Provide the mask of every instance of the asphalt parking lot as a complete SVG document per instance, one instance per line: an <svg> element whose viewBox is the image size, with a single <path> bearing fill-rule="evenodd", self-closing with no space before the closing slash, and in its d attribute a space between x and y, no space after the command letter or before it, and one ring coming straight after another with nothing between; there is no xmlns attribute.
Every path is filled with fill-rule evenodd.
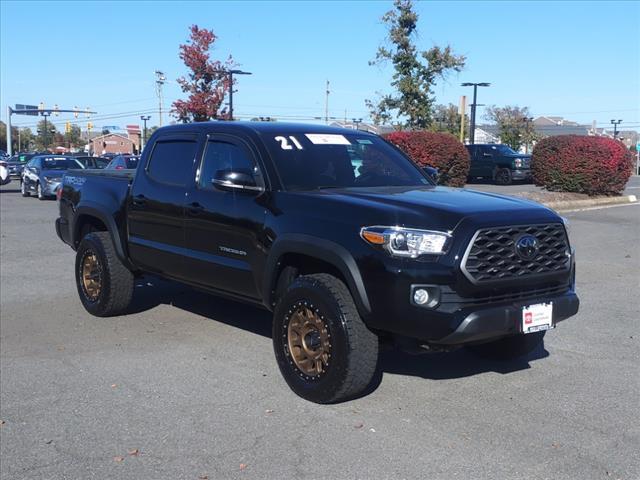
<svg viewBox="0 0 640 480"><path fill-rule="evenodd" d="M280 376L272 352L268 313L199 293L183 286L147 278L137 284L136 301L139 313L108 319L93 318L83 310L74 287L74 252L58 240L52 223L57 215L57 203L21 197L14 182L0 189L0 472L1 479L157 479L280 478L579 479L636 479L640 477L640 323L640 205L567 213L572 225L571 239L577 250L580 313L547 334L545 346L525 361L505 365L481 361L463 351L415 357L395 351L383 352L379 385L368 395L352 402L327 406L314 405L294 396Z"/></svg>

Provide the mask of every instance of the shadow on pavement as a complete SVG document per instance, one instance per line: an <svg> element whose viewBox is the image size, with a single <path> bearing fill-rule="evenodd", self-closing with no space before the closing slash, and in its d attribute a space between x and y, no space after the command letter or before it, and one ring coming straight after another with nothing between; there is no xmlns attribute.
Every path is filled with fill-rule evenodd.
<svg viewBox="0 0 640 480"><path fill-rule="evenodd" d="M171 305L181 309L267 338L271 338L271 312L202 292L185 285L145 275L137 281L132 308L132 314L151 309L161 304ZM394 348L381 349L378 371L369 388L359 397L368 395L378 387L385 373L412 376L435 380L453 379L466 377L488 372L506 374L530 368L529 362L547 357L549 354L542 344L527 357L509 362L498 362L481 359L463 348L448 352L413 355Z"/></svg>

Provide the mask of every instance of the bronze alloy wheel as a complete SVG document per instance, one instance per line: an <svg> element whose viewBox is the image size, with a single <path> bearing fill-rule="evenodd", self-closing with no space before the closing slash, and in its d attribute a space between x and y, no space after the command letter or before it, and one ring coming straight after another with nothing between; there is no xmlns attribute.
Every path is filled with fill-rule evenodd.
<svg viewBox="0 0 640 480"><path fill-rule="evenodd" d="M331 355L330 334L327 325L317 311L314 311L313 306L309 307L306 303L301 304L291 313L287 329L287 340L289 352L296 367L308 378L319 378L327 369Z"/></svg>
<svg viewBox="0 0 640 480"><path fill-rule="evenodd" d="M84 293L89 301L94 302L99 298L102 286L102 268L96 254L88 249L85 253L82 263L81 269L82 285Z"/></svg>

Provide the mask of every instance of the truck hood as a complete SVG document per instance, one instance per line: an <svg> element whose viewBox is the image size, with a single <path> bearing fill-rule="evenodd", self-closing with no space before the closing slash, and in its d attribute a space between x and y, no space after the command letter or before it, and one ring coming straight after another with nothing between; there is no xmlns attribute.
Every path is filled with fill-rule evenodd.
<svg viewBox="0 0 640 480"><path fill-rule="evenodd" d="M344 215L345 210L356 209L353 213L362 219L363 223L382 222L386 224L422 228L443 228L451 231L465 218L472 217L480 223L504 224L506 218L510 219L512 224L514 218L524 222L558 220L555 212L537 203L523 199L465 189L429 186L413 187L387 187L326 189L306 195L322 195L326 201L336 202L335 208L340 209Z"/></svg>

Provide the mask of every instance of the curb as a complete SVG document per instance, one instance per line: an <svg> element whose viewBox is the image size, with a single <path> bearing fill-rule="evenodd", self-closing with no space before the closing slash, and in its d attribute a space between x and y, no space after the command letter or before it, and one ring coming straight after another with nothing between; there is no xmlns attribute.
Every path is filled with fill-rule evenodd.
<svg viewBox="0 0 640 480"><path fill-rule="evenodd" d="M633 203L637 203L637 199L635 195L625 195L618 197L603 197L591 199L567 201L547 202L542 202L542 204L556 211L562 211L594 207L603 206L609 206Z"/></svg>

